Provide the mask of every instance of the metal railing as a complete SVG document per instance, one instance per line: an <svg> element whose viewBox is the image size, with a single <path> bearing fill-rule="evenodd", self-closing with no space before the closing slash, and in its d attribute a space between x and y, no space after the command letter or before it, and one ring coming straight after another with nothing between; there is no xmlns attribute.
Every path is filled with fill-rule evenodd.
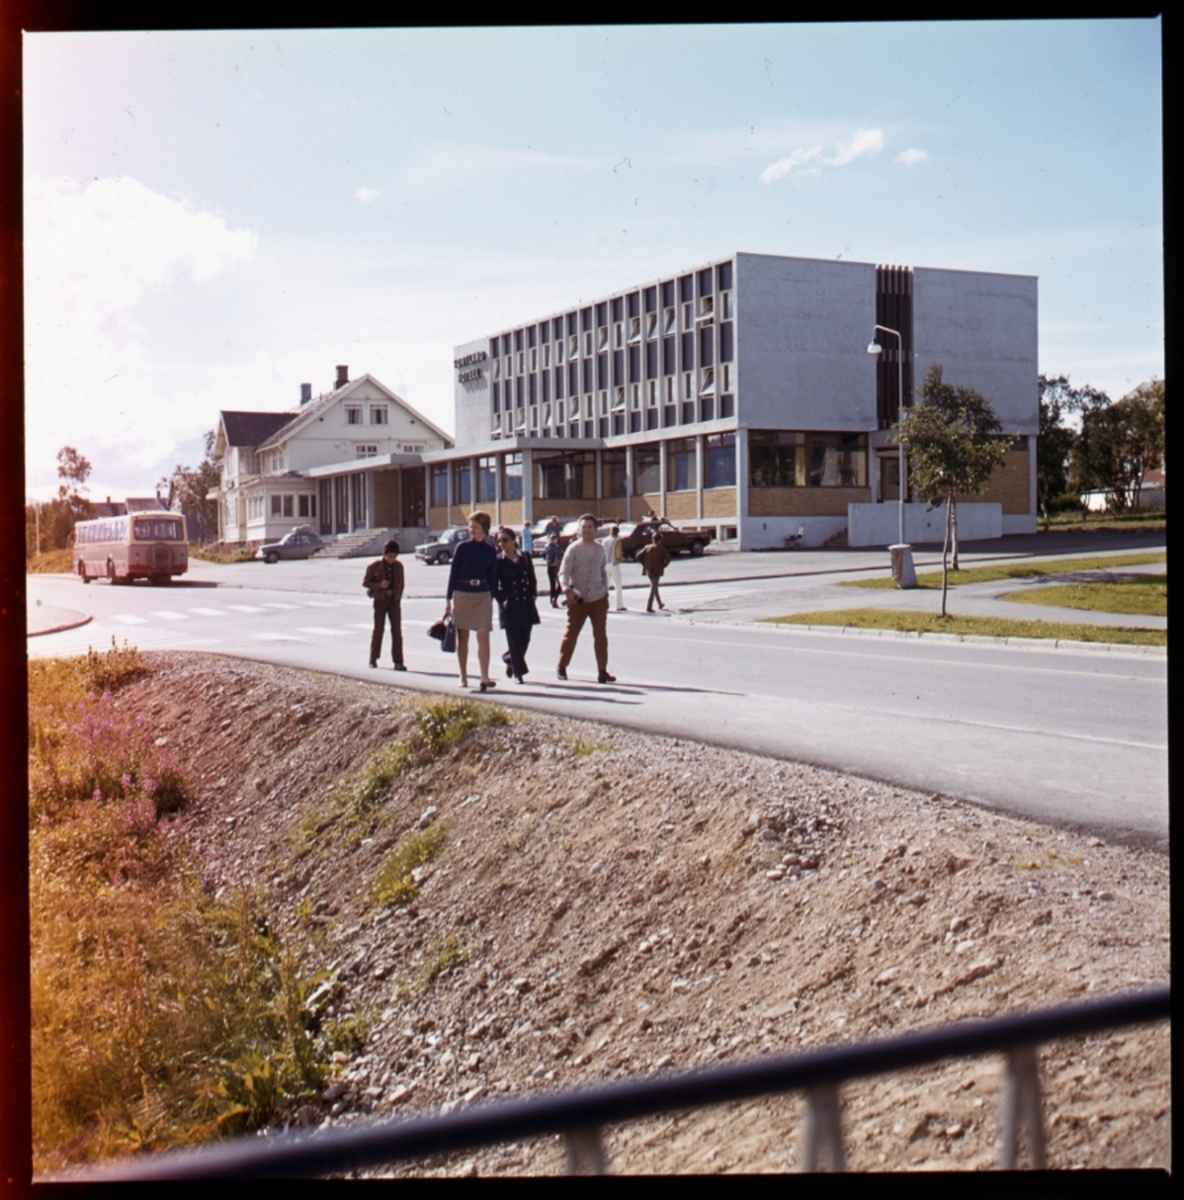
<svg viewBox="0 0 1184 1200"><path fill-rule="evenodd" d="M804 1091L807 1101L802 1162L804 1170L845 1169L838 1090L844 1081L912 1068L948 1058L1003 1052L1008 1058L1002 1099L1000 1168L1013 1169L1018 1164L1021 1129L1025 1136L1031 1167L1044 1168L1044 1129L1037 1059L1039 1043L1116 1027L1166 1019L1170 1017L1170 984L1024 1014L962 1022L890 1038L719 1067L643 1077L614 1084L472 1107L440 1116L425 1116L343 1130L246 1138L193 1150L170 1152L41 1177L38 1182L92 1182L183 1179L304 1177L323 1175L556 1133L565 1135L569 1173L602 1173L606 1168L601 1130L606 1126L680 1110L792 1091Z"/></svg>

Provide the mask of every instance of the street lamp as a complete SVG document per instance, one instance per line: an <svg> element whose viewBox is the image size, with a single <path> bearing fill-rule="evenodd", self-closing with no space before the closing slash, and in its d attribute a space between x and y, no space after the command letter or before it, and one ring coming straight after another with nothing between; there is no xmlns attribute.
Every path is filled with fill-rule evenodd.
<svg viewBox="0 0 1184 1200"><path fill-rule="evenodd" d="M878 357L884 350L875 340L875 331L889 334L896 337L898 344L898 404L899 446L898 539L899 564L894 564L894 574L900 587L916 586L910 549L905 540L905 503L907 488L907 470L903 430L904 412L903 365L903 338L899 331L877 324L874 326L873 339L867 347L867 354Z"/></svg>

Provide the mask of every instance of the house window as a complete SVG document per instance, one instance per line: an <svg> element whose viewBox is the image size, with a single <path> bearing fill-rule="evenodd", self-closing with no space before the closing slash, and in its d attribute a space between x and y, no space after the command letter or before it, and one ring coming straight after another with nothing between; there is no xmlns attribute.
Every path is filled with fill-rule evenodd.
<svg viewBox="0 0 1184 1200"><path fill-rule="evenodd" d="M523 469L521 452L504 455L503 478L503 500L522 500L522 479Z"/></svg>
<svg viewBox="0 0 1184 1200"><path fill-rule="evenodd" d="M490 455L477 458L477 494L476 499L478 503L493 502L496 498L496 482L497 456Z"/></svg>
<svg viewBox="0 0 1184 1200"><path fill-rule="evenodd" d="M642 446L635 449L634 462L636 479L635 494L657 493L660 488L660 448L656 446Z"/></svg>
<svg viewBox="0 0 1184 1200"><path fill-rule="evenodd" d="M346 423L349 425L361 425L363 422L363 408L359 405L347 405L345 410L346 412Z"/></svg>
<svg viewBox="0 0 1184 1200"><path fill-rule="evenodd" d="M593 354L592 347L592 334L590 330L585 332L584 351L585 357L589 357Z"/></svg>
<svg viewBox="0 0 1184 1200"><path fill-rule="evenodd" d="M606 416L608 413L608 394L607 390L600 391L600 406L599 411L601 416Z"/></svg>
<svg viewBox="0 0 1184 1200"><path fill-rule="evenodd" d="M704 487L711 488L734 486L736 482L735 457L735 433L709 435L705 440L705 476Z"/></svg>
<svg viewBox="0 0 1184 1200"><path fill-rule="evenodd" d="M298 515L302 518L315 518L317 514L316 511L316 493L311 494L300 494L298 497Z"/></svg>
<svg viewBox="0 0 1184 1200"><path fill-rule="evenodd" d="M525 373L525 355L524 351L519 351L518 354L518 365L517 363L518 374L521 375Z"/></svg>
<svg viewBox="0 0 1184 1200"><path fill-rule="evenodd" d="M557 339L555 344L556 358L557 365L564 363L564 344L561 339Z"/></svg>
<svg viewBox="0 0 1184 1200"><path fill-rule="evenodd" d="M370 423L373 425L387 425L389 420L388 406L384 405L370 406Z"/></svg>
<svg viewBox="0 0 1184 1200"><path fill-rule="evenodd" d="M445 507L448 502L448 464L433 464L430 469L431 481L431 498L430 502L433 507Z"/></svg>
<svg viewBox="0 0 1184 1200"><path fill-rule="evenodd" d="M753 430L749 435L749 484L754 487L829 487L865 487L867 475L867 443L865 434L815 433Z"/></svg>
<svg viewBox="0 0 1184 1200"><path fill-rule="evenodd" d="M357 444L355 448L356 452L355 457L360 459L378 456L378 446L375 444Z"/></svg>
<svg viewBox="0 0 1184 1200"><path fill-rule="evenodd" d="M294 496L290 494L272 494L271 499L271 515L291 518L294 513Z"/></svg>
<svg viewBox="0 0 1184 1200"><path fill-rule="evenodd" d="M689 438L671 440L667 445L667 490L672 491L692 490L696 487L695 472L695 441Z"/></svg>
<svg viewBox="0 0 1184 1200"><path fill-rule="evenodd" d="M577 357L579 350L579 342L577 333L572 333L569 338L569 358L573 358Z"/></svg>

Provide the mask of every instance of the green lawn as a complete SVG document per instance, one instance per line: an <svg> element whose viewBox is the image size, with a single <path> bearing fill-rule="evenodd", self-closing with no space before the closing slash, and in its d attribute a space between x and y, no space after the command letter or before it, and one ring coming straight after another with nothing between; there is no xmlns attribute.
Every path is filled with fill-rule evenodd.
<svg viewBox="0 0 1184 1200"><path fill-rule="evenodd" d="M970 567L948 572L948 582L952 586L962 583L972 583L1060 574L1071 571L1106 569L1122 566L1166 562L1166 551L1147 551L1138 553L1106 556L1087 556L1038 562L1026 560ZM897 586L890 575L866 579L842 581L838 586L893 589ZM920 572L917 577L918 588L941 588L941 571Z"/></svg>
<svg viewBox="0 0 1184 1200"><path fill-rule="evenodd" d="M1047 604L1077 609L1146 616L1167 616L1167 583L1166 574L1084 583L1076 583L1030 588L1009 593L1000 598L1023 603Z"/></svg>
<svg viewBox="0 0 1184 1200"><path fill-rule="evenodd" d="M1091 642L1167 646L1167 630L1146 630L1112 626L994 618L949 616L944 619L935 614L867 608L854 608L845 610L813 612L765 619L768 623L819 625L892 630L921 633L942 633L960 635L979 635L995 637L1055 639Z"/></svg>

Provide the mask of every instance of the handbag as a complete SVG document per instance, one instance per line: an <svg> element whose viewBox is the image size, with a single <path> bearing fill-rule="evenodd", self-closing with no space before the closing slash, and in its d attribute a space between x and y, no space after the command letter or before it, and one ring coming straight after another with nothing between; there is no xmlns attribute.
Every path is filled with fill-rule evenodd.
<svg viewBox="0 0 1184 1200"><path fill-rule="evenodd" d="M455 653L456 649L456 628L452 618L449 616L444 618L445 628L444 636L441 642L441 650L445 653Z"/></svg>
<svg viewBox="0 0 1184 1200"><path fill-rule="evenodd" d="M447 627L446 623L444 619L440 619L429 627L427 631L429 637L439 641L443 641L446 633Z"/></svg>

